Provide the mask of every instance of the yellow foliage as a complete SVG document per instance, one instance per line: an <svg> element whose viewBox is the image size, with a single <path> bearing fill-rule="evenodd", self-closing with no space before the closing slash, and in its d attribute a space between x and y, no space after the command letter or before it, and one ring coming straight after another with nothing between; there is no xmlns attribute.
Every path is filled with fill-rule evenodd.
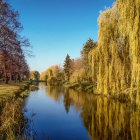
<svg viewBox="0 0 140 140"><path fill-rule="evenodd" d="M98 20L99 26L99 30L98 47L92 50L89 54L89 62L91 67L93 80L97 82L97 91L100 93L106 94L111 93L117 93L127 88L132 88L132 90L137 87L137 91L138 91L140 83L140 51L140 0L116 0L118 1L114 4L112 9L108 9L105 11L100 13L100 16Z"/></svg>
<svg viewBox="0 0 140 140"><path fill-rule="evenodd" d="M56 85L60 84L60 81L61 83L64 78L64 75L61 68L57 65L52 65L54 66L50 66L46 71L41 73L40 80L46 81L48 84L52 85Z"/></svg>
<svg viewBox="0 0 140 140"><path fill-rule="evenodd" d="M31 71L30 74L30 79L33 80L39 80L40 78L40 73L37 71Z"/></svg>
<svg viewBox="0 0 140 140"><path fill-rule="evenodd" d="M75 82L78 83L86 80L87 76L86 78L86 73L84 68L80 68L82 69L76 70L74 71L70 77L70 82L73 83Z"/></svg>

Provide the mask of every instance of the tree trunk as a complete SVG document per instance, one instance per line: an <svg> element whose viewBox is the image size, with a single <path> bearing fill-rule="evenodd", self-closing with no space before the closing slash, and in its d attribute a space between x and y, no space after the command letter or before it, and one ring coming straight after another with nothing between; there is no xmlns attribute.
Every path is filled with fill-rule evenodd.
<svg viewBox="0 0 140 140"><path fill-rule="evenodd" d="M9 80L8 75L7 77L7 73L6 76L5 83L8 84Z"/></svg>

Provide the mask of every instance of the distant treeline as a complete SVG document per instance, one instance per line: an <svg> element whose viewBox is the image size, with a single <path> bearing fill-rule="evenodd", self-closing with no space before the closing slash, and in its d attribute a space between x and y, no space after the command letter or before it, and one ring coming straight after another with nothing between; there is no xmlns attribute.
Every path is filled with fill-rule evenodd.
<svg viewBox="0 0 140 140"><path fill-rule="evenodd" d="M67 55L62 69L60 66L52 66L41 74L41 79L52 85L62 84L67 82L72 83L81 83L85 82L92 83L96 86L96 93L108 94L119 93L127 89L131 89L128 91L140 91L140 0L117 0L113 5L113 7L105 10L106 11L101 12L98 20L99 28L99 33L98 42L94 42L91 38L86 42L81 52L81 58L77 59L71 59L69 55Z"/></svg>
<svg viewBox="0 0 140 140"><path fill-rule="evenodd" d="M48 85L55 85L70 84L75 83L73 84L78 84L86 82L91 83L93 82L90 68L90 64L88 59L88 55L89 53L92 49L97 47L97 42L95 42L91 39L89 39L85 44L81 52L81 58L75 59L71 59L68 53L65 59L63 67L60 65L54 65L50 67L44 72L41 73L40 80L45 81L46 81Z"/></svg>
<svg viewBox="0 0 140 140"><path fill-rule="evenodd" d="M20 32L23 28L21 24L18 19L19 19L19 15L17 11L15 11L7 1L8 0L0 0L0 80L5 81L7 84L9 80L14 80L14 81L26 79L29 77L29 69L25 59L25 54L27 51L27 49L26 48L30 46L28 39L24 38L19 34Z"/></svg>

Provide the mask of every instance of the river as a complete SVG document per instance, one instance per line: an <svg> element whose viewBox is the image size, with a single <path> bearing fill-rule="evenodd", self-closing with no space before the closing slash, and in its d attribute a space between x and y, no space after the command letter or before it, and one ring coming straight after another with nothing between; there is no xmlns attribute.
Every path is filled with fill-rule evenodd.
<svg viewBox="0 0 140 140"><path fill-rule="evenodd" d="M38 140L106 140L110 139L115 140L121 139L119 140L131 140L129 139L140 140L140 111L138 106L127 103L121 103L113 99L108 99L108 98L86 93L78 92L74 90L60 87L49 87L42 85L40 85L38 90L31 92L29 96L26 100L23 109L24 117L28 119L25 126L26 126L23 135L26 135L28 138Z"/></svg>

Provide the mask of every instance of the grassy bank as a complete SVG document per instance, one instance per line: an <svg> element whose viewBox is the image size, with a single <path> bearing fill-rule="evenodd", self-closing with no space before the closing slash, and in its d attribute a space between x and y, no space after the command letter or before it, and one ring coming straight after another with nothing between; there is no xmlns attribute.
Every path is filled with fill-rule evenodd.
<svg viewBox="0 0 140 140"><path fill-rule="evenodd" d="M132 105L139 106L140 108L140 95L135 89L132 93L131 89L127 89L123 91L120 91L120 93L106 94L99 94L96 90L96 85L92 83L85 82L81 83L71 83L67 81L65 81L63 85L65 87L73 89L79 91L77 92L91 93L95 95L104 96L108 98L113 98L111 99L117 100L122 103L126 103L130 102Z"/></svg>
<svg viewBox="0 0 140 140"><path fill-rule="evenodd" d="M20 139L21 133L23 129L24 125L24 117L22 111L22 105L25 97L27 97L29 93L29 90L31 82L23 82L21 83L11 83L7 85L8 84L1 84L0 87L0 139L5 140L13 140Z"/></svg>
<svg viewBox="0 0 140 140"><path fill-rule="evenodd" d="M96 86L92 83L87 82L79 83L74 83L64 82L63 86L66 87L74 89L80 91L88 92L89 93L93 93L94 91L94 87Z"/></svg>

